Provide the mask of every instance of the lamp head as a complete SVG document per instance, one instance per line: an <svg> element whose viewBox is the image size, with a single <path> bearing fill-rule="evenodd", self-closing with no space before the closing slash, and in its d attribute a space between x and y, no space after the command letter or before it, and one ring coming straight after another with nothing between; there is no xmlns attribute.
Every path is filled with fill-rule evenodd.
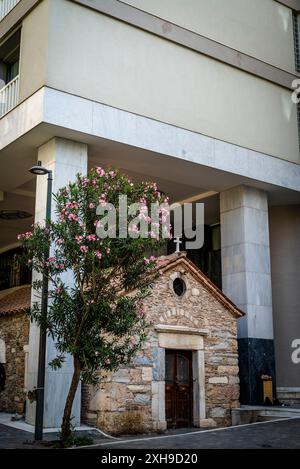
<svg viewBox="0 0 300 469"><path fill-rule="evenodd" d="M31 167L29 171L33 174L38 176L41 175L45 175L49 173L50 171L46 168L42 166L41 161L38 161L38 164Z"/></svg>

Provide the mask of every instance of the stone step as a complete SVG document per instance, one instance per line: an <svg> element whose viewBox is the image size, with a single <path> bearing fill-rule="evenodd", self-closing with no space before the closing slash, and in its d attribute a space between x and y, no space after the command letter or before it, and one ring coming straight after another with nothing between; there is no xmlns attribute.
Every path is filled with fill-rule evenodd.
<svg viewBox="0 0 300 469"><path fill-rule="evenodd" d="M240 425L258 422L290 418L300 418L300 408L288 406L281 407L257 406L241 406L240 408L236 408L231 410L232 418L232 425Z"/></svg>

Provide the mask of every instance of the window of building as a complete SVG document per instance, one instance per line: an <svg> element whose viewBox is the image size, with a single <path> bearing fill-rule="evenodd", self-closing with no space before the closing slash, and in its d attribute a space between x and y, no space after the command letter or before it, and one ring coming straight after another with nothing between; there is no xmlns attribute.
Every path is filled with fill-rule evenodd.
<svg viewBox="0 0 300 469"><path fill-rule="evenodd" d="M0 89L17 77L19 73L20 47L21 31L20 29L12 35L5 43L0 46Z"/></svg>
<svg viewBox="0 0 300 469"><path fill-rule="evenodd" d="M6 289L18 286L26 285L31 283L31 271L24 265L19 263L19 258L22 252L22 248L16 248L0 254L0 291Z"/></svg>
<svg viewBox="0 0 300 469"><path fill-rule="evenodd" d="M179 277L178 277L174 279L173 284L173 289L176 295L179 297L183 296L186 291L186 285L183 279Z"/></svg>

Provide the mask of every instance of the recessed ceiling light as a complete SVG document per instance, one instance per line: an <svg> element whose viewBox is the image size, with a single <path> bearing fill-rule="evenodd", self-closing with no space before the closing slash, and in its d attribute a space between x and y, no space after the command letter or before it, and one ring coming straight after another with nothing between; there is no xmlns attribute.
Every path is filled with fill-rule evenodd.
<svg viewBox="0 0 300 469"><path fill-rule="evenodd" d="M25 211L17 210L0 210L0 219L7 220L20 220L30 218L33 216L31 213Z"/></svg>

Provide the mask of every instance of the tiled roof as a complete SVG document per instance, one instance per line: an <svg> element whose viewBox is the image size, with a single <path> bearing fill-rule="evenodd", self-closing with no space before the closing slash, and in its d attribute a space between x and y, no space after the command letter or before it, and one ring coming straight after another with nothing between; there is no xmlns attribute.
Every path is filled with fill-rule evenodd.
<svg viewBox="0 0 300 469"><path fill-rule="evenodd" d="M187 268L187 269L194 277L198 281L221 303L236 317L241 317L245 315L211 280L187 258L185 252L181 252L159 258L159 270L165 272L177 266L182 266ZM24 286L8 290L4 294L0 295L0 316L17 313L25 310L30 307L31 297L31 285Z"/></svg>
<svg viewBox="0 0 300 469"><path fill-rule="evenodd" d="M11 289L1 295L0 300L0 316L12 314L24 311L30 307L31 295L31 285L22 286L17 288Z"/></svg>
<svg viewBox="0 0 300 469"><path fill-rule="evenodd" d="M191 261L187 258L185 252L181 252L179 253L175 253L171 255L159 258L159 262L158 264L159 268L162 272L166 272L171 268L178 266L176 265L185 267L197 281L201 283L219 302L235 316L238 318L243 316L246 314L238 308L207 276Z"/></svg>

